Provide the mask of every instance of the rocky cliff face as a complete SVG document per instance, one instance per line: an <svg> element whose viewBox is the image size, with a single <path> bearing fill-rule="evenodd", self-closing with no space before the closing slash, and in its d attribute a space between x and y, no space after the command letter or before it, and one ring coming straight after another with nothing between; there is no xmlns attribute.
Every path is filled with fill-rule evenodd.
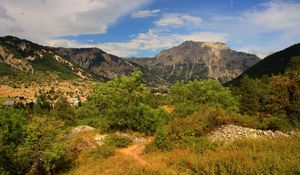
<svg viewBox="0 0 300 175"><path fill-rule="evenodd" d="M111 79L118 76L127 75L135 71L142 71L144 75L142 80L148 84L160 84L166 82L161 78L153 74L149 71L136 63L130 62L114 55L109 54L97 48L79 48L81 49L73 48L50 48L56 53L65 57L69 59L73 62L84 68L87 71L96 75L103 77L107 79Z"/></svg>
<svg viewBox="0 0 300 175"><path fill-rule="evenodd" d="M249 54L243 52L239 52L232 50L226 45L224 43L214 42L199 42L187 41L178 46L163 51L154 58L134 58L129 60L134 62L146 68L153 73L163 78L169 82L174 82L178 80L182 80L186 81L190 80L212 78L220 80L222 82L226 82L230 80L239 75L248 68L255 64L260 60L257 56Z"/></svg>
<svg viewBox="0 0 300 175"><path fill-rule="evenodd" d="M5 64L11 67L11 69L17 70L21 72L32 73L32 75L35 71L48 72L52 72L60 75L73 76L77 76L83 78L89 78L90 76L82 69L72 62L51 51L48 47L45 47L31 42L26 40L20 39L16 37L10 36L0 37L0 63Z"/></svg>
<svg viewBox="0 0 300 175"><path fill-rule="evenodd" d="M79 65L89 71L95 74L106 78L111 79L117 76L126 75L135 70L136 70L134 65L116 56L108 54L99 49L95 48L84 48L80 49L74 48L53 48L54 51L59 54L69 59L73 62Z"/></svg>
<svg viewBox="0 0 300 175"><path fill-rule="evenodd" d="M178 46L172 48L161 52L154 58L142 58L124 59L107 53L97 48L55 48L43 46L11 36L0 37L0 63L8 65L12 68L25 72L33 72L37 70L44 72L50 71L68 77L73 74L83 78L91 77L91 74L104 79L111 79L118 76L127 75L135 71L140 71L144 73L143 80L146 83L152 85L166 84L166 82L172 83L178 80L189 81L187 80L214 78L222 82L226 82L237 76L251 66L258 62L260 59L254 55L231 50L228 46L223 43L197 42L187 41Z"/></svg>

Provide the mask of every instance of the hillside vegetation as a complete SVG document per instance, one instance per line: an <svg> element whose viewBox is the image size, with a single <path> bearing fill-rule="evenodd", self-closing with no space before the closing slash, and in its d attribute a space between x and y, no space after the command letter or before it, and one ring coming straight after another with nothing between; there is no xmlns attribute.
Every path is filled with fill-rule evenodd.
<svg viewBox="0 0 300 175"><path fill-rule="evenodd" d="M211 141L208 136L220 126L230 124L266 130L297 131L300 122L299 103L300 96L299 87L299 71L292 70L278 76L255 80L245 77L242 82L241 87L232 89L223 86L216 80L205 80L191 81L187 83L179 82L171 86L169 94L157 96L146 86L141 82L142 72L135 72L130 77L123 76L104 83L95 84L89 97L83 104L77 107L71 107L62 93L58 98L56 104L53 108L48 102L52 95L42 92L38 96L36 105L29 107L16 106L15 108L0 107L0 174L295 174L300 173L299 159L300 159L299 135L295 134L282 138L243 139L228 143ZM119 152L120 147L126 147L134 141L127 136L133 134L148 138L151 142L147 145L144 154L140 155L145 163L141 164L137 161ZM72 134L72 128L84 125L88 125L95 128L90 134L76 135ZM167 113L162 107L167 105L171 106ZM96 135L99 141L93 140Z"/></svg>
<svg viewBox="0 0 300 175"><path fill-rule="evenodd" d="M287 71L296 70L299 68L300 64L300 44L296 44L283 50L270 55L265 58L259 62L242 73L241 75L234 79L230 82L227 84L239 85L240 82L242 78L246 75L253 79L257 78L261 78L264 76L269 76L282 74L286 72Z"/></svg>

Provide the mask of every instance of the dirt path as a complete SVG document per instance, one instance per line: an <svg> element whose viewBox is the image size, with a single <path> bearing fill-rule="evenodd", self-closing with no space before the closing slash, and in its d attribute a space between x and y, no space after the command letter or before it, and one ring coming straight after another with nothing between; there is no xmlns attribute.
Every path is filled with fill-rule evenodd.
<svg viewBox="0 0 300 175"><path fill-rule="evenodd" d="M145 141L131 145L126 148L121 148L123 149L118 150L118 152L132 158L132 159L136 161L140 164L144 166L149 166L150 168L150 164L142 157L142 155L145 149L145 145L151 141L153 139L151 138L147 138L149 139L145 139Z"/></svg>

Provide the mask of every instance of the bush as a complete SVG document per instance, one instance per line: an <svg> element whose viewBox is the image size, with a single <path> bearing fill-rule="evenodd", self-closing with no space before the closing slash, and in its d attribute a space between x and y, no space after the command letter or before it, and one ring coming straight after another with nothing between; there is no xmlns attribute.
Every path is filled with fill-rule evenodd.
<svg viewBox="0 0 300 175"><path fill-rule="evenodd" d="M286 117L286 116L272 116L268 117L264 117L262 120L262 124L261 129L270 130L283 130L291 128L291 126L288 121Z"/></svg>
<svg viewBox="0 0 300 175"><path fill-rule="evenodd" d="M147 103L152 96L149 89L144 86L141 82L142 72L135 72L129 77L124 77L116 78L112 80L102 84L98 84L93 87L93 91L87 103L87 105L95 106L96 111L107 119L109 126L111 130L130 130L143 132L149 134L155 132L157 126L161 121L163 117L164 113L162 110L153 108Z"/></svg>
<svg viewBox="0 0 300 175"><path fill-rule="evenodd" d="M74 123L74 119L75 115L74 109L69 103L65 97L59 97L56 103L53 111L52 112L56 118L63 120L67 122L67 124L72 124Z"/></svg>
<svg viewBox="0 0 300 175"><path fill-rule="evenodd" d="M132 143L132 139L128 138L130 137L122 136L117 134L113 134L111 135L110 135L106 138L105 143L107 145L108 145L119 148L127 147L128 145Z"/></svg>
<svg viewBox="0 0 300 175"><path fill-rule="evenodd" d="M170 96L172 104L175 105L175 111L174 109L175 116L184 117L193 113L193 112L198 110L200 106L206 105L213 106L220 106L228 110L237 112L239 109L238 101L231 93L230 89L222 86L219 81L215 80L197 80L193 81L189 81L186 85L182 82L178 82L171 87L171 92Z"/></svg>
<svg viewBox="0 0 300 175"><path fill-rule="evenodd" d="M23 143L18 146L14 155L15 168L17 169L18 173L25 174L30 172L32 174L53 174L56 172L63 170L68 169L75 158L74 152L68 151L67 142L67 136L65 132L66 131L64 127L63 122L55 120L51 120L39 117L34 117L31 123L27 126Z"/></svg>
<svg viewBox="0 0 300 175"><path fill-rule="evenodd" d="M23 139L26 128L25 126L26 124L26 116L24 112L11 108L4 108L0 107L0 161L0 175L3 171L3 174L17 174L14 162L14 155L18 145L22 143Z"/></svg>
<svg viewBox="0 0 300 175"><path fill-rule="evenodd" d="M220 107L201 107L199 111L186 118L175 118L165 127L160 128L162 129L157 130L156 135L154 143L158 149L163 150L169 150L173 148L179 147L183 148L190 147L195 147L192 145L197 145L199 141L198 139L204 136L212 130L222 125L228 124L232 124L244 126L248 126L255 127L258 125L255 119L225 110Z"/></svg>
<svg viewBox="0 0 300 175"><path fill-rule="evenodd" d="M98 148L94 149L88 153L88 157L89 156L96 158L107 158L111 156L115 155L115 147L114 147L110 145L105 144L101 146L97 146L97 147Z"/></svg>

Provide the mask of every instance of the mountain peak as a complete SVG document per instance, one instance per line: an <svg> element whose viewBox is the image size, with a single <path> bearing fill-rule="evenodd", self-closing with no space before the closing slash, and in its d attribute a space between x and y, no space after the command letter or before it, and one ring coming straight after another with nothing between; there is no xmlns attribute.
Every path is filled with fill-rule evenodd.
<svg viewBox="0 0 300 175"><path fill-rule="evenodd" d="M186 81L190 80L212 78L220 80L222 82L226 82L234 78L240 74L245 70L256 63L260 60L257 56L245 53L232 50L224 43L218 42L202 42L186 41L179 45L174 47L170 49L165 50L161 52L153 59L134 59L133 61L148 68L151 71L162 77L170 82L174 82L178 80L182 80Z"/></svg>
<svg viewBox="0 0 300 175"><path fill-rule="evenodd" d="M226 50L230 49L229 46L228 47L225 43L219 42L200 42L190 41L186 41L184 42L180 45L178 46L181 47L200 47L204 48L205 47L217 50Z"/></svg>

